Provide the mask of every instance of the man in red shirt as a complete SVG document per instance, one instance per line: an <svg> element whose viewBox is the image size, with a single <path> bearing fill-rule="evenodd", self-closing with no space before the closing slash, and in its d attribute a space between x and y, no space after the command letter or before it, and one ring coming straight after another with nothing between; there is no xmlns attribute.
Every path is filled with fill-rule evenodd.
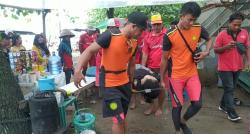
<svg viewBox="0 0 250 134"><path fill-rule="evenodd" d="M243 59L242 54L246 54L247 56L248 65L248 69L250 69L250 43L248 39L248 34L247 30L241 28L242 20L243 22L244 18L241 14L237 13L235 13L230 16L229 21L228 29L226 30L221 31L218 35L214 46L214 50L217 55L218 53L218 69L220 78L221 78L224 90L224 94L223 95L220 103L219 110L223 111L223 112L227 113L228 117L229 120L233 121L237 121L241 119L241 118L236 112L234 108L234 90L235 92L237 82L240 72L243 68ZM238 48L240 44L246 49L246 53L241 53Z"/></svg>
<svg viewBox="0 0 250 134"><path fill-rule="evenodd" d="M155 14L157 15L152 15L151 18L152 30L144 40L144 44L142 52L143 52L142 61L142 65L147 66L151 70L156 73L160 73L160 65L162 53L163 40L163 36L164 36L167 30L164 27L163 29L162 19L160 14ZM162 114L162 108L165 95L165 91L163 90L162 89L158 99L158 107L156 112L155 115L158 116ZM151 106L148 110L147 109L144 113L147 115L151 114L153 111L154 109L153 102Z"/></svg>
<svg viewBox="0 0 250 134"><path fill-rule="evenodd" d="M89 27L86 33L85 33L80 36L79 45L79 49L81 54L87 47L89 47L89 45L95 41L96 34L95 36L96 29L92 27ZM91 58L91 60L89 62L89 66L95 66L96 58L95 60L96 56L94 54ZM84 75L86 72L86 66L85 69L83 71Z"/></svg>

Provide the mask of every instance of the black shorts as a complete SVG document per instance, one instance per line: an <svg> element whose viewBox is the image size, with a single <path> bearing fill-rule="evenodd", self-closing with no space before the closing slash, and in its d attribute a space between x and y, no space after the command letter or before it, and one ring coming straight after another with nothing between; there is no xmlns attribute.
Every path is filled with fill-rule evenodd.
<svg viewBox="0 0 250 134"><path fill-rule="evenodd" d="M128 83L123 85L115 87L109 87L104 89L103 94L103 117L111 117L121 114L119 113L124 113L126 116L128 109L131 97L131 83Z"/></svg>

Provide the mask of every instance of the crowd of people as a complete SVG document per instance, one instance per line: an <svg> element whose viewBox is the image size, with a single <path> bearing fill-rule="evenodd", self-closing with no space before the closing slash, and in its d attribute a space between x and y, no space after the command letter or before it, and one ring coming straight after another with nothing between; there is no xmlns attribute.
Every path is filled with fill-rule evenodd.
<svg viewBox="0 0 250 134"><path fill-rule="evenodd" d="M113 124L112 131L113 134L125 134L126 120L127 113L130 103L130 110L136 107L136 93L142 93L140 100L143 105L145 101L151 105L143 114L148 115L155 113L156 117L162 114L162 108L166 92L170 92L172 103L172 117L176 132L176 134L190 134L192 133L187 124L188 120L198 113L202 106L201 85L197 69L197 64L206 57L209 56L213 43L209 34L205 28L195 22L201 13L201 8L196 2L187 2L182 7L180 13L179 20L171 22L171 26L168 30L164 27L161 15L157 14L152 15L149 21L146 15L141 12L134 12L128 15L126 25L109 28L85 49L79 58L78 63L75 69L74 80L76 86L80 87L80 81L85 79L83 73L81 73L83 67L86 67L92 59L92 56L97 54L97 77L98 85L103 95L103 117L112 117ZM227 30L221 31L216 39L214 46L214 50L218 57L218 71L223 83L224 93L218 109L227 114L229 120L233 121L237 121L241 119L234 109L233 99L235 88L240 71L243 69L243 63L242 54L246 54L248 65L248 69L250 69L250 44L248 38L248 32L240 27L244 17L239 13L235 13L230 16ZM184 103L183 94L184 88L188 95L190 103L189 107L181 118L182 107ZM202 40L206 40L206 46L205 50L201 50L198 45ZM243 44L243 53L240 53L239 44ZM156 100L157 98L159 102L155 104Z"/></svg>
<svg viewBox="0 0 250 134"><path fill-rule="evenodd" d="M120 23L115 19L108 20L107 30L100 34L100 31L92 27L88 28L87 32L82 35L79 40L79 49L81 54L78 60L76 68L73 66L72 51L70 40L75 35L68 30L63 30L60 36L61 40L59 47L59 54L63 62L63 68L66 78L66 84L70 83L71 75L74 74L74 82L77 87L81 87L80 82L85 79L86 69L91 66L96 66L96 85L102 93L103 97L103 117L111 117L113 122L112 130L112 134L125 134L127 110L136 108L136 98L139 97L142 105L146 102L150 104L149 108L143 112L146 116L153 113L157 116L161 116L166 93L170 93L172 104L172 119L177 134L192 134L186 122L198 113L202 106L202 93L201 84L197 69L197 64L209 55L213 45L215 53L218 55L218 72L223 84L224 92L219 105L219 110L225 112L229 120L238 122L241 118L235 111L233 100L237 81L240 73L243 68L243 54L247 56L248 69L250 69L250 44L247 30L241 28L241 24L245 17L239 13L235 13L230 16L227 29L220 32L217 37L214 45L206 29L199 24L195 23L201 12L200 6L195 2L187 2L181 7L179 20L171 22L171 27L168 29L164 27L162 16L159 14L152 15L149 21L147 16L141 12L133 12L128 15L127 21L124 25ZM47 61L46 57L50 56L50 52L46 46L46 38L41 34L35 36L33 50L38 70L42 70ZM19 35L13 38L13 45L10 49L9 35L1 32L1 51L18 51L25 50ZM181 118L182 107L184 103L183 93L185 88L190 101L189 106ZM198 45L202 40L206 40L206 46L205 50L201 50ZM138 96L137 93L143 93Z"/></svg>
<svg viewBox="0 0 250 134"><path fill-rule="evenodd" d="M49 50L47 46L47 42L46 37L42 34L36 34L34 40L32 50L31 49L32 54L29 54L33 56L31 57L32 61L32 70L42 73L46 70L48 62L48 57L49 59L50 54ZM21 53L27 51L25 47L22 43L22 39L21 36L13 32L5 33L6 32L2 32L0 33L1 39L1 46L0 44L1 51L4 51L6 55L6 59L10 62L10 52L12 57L13 55L14 52L16 57L17 57L21 55ZM17 63L14 64L24 64L17 61L13 61ZM22 73L25 73L23 72L25 71L21 70ZM14 72L17 70L13 70Z"/></svg>

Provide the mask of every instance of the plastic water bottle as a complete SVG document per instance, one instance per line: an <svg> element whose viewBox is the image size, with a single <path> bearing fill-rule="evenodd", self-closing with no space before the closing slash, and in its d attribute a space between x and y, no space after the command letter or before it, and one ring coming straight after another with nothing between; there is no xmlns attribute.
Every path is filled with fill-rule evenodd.
<svg viewBox="0 0 250 134"><path fill-rule="evenodd" d="M52 52L52 56L50 56L48 61L49 71L52 75L60 74L62 70L61 60L59 56L56 56L55 52Z"/></svg>

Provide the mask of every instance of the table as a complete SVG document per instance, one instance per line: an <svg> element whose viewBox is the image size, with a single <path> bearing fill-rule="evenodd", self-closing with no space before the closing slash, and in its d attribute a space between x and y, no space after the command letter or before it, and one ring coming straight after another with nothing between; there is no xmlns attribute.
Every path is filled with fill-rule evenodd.
<svg viewBox="0 0 250 134"><path fill-rule="evenodd" d="M74 94L75 92L79 92L78 91L87 89L95 85L95 77L85 77L86 81L86 83L83 81L81 81L82 88L81 86L81 88L77 88L74 84L74 82L72 82L68 84L58 88L58 89L62 89L66 91L66 92L70 94ZM77 109L77 101L75 96L70 96L69 99L65 100L63 104L60 106L59 107L60 117L60 121L61 127L67 127L66 114L66 108L71 105L74 104L75 108L76 111Z"/></svg>
<svg viewBox="0 0 250 134"><path fill-rule="evenodd" d="M86 83L83 81L81 81L82 88L81 86L81 88L77 88L74 84L74 82L72 82L64 86L58 88L61 89L62 89L66 91L66 92L71 94L74 93L80 89L83 90L87 89L95 85L95 82L96 78L94 77L85 77L86 81Z"/></svg>

